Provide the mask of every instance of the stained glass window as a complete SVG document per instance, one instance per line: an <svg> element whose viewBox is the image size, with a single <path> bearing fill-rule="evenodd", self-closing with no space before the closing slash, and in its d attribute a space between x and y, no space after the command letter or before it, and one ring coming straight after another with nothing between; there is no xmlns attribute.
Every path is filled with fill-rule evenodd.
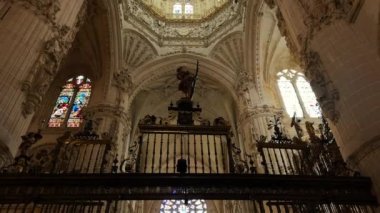
<svg viewBox="0 0 380 213"><path fill-rule="evenodd" d="M201 200L200 199L196 200L188 200L187 205L184 200L163 200L161 204L160 211L160 213L207 213L207 206L205 200Z"/></svg>
<svg viewBox="0 0 380 213"><path fill-rule="evenodd" d="M82 114L83 107L87 106L91 93L91 80L81 75L74 79L72 78L67 81L60 94L58 98L55 106L49 120L48 127L63 127L67 122L67 127L79 127L83 119Z"/></svg>
<svg viewBox="0 0 380 213"><path fill-rule="evenodd" d="M296 71L287 69L282 71L278 74L278 80L277 80L279 88L287 113L292 117L295 112L297 117L302 117L306 114L310 117L318 117L321 115L315 95L311 88L309 83L305 78L303 74Z"/></svg>
<svg viewBox="0 0 380 213"><path fill-rule="evenodd" d="M178 2L174 4L173 7L173 14L182 14L182 5Z"/></svg>

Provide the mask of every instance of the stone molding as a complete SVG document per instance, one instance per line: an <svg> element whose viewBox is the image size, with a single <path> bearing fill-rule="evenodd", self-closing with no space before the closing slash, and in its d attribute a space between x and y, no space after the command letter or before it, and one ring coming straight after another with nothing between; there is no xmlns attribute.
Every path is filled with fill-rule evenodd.
<svg viewBox="0 0 380 213"><path fill-rule="evenodd" d="M26 98L22 106L22 115L25 117L35 112L37 107L39 106L43 98L59 70L62 60L67 54L75 38L75 36L84 22L87 7L87 3L84 3L78 15L76 24L71 28L65 25L62 26L54 25L50 38L43 43L41 52L26 79L22 84L21 89L25 94Z"/></svg>
<svg viewBox="0 0 380 213"><path fill-rule="evenodd" d="M130 94L131 94L135 86L134 85L132 81L132 76L131 78L129 71L128 73L128 69L123 69L118 73L114 73L113 77L114 81L113 80L113 85L119 89L123 92Z"/></svg>

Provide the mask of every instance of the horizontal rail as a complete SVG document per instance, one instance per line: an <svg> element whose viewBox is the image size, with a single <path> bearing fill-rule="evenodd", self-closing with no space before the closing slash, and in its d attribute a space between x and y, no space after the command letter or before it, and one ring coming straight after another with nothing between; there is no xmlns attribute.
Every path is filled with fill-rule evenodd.
<svg viewBox="0 0 380 213"><path fill-rule="evenodd" d="M322 203L329 203L333 202L343 204L376 205L376 199L371 193L371 182L369 178L361 177L340 177L277 175L217 174L179 175L175 174L62 174L58 175L50 174L28 175L16 174L18 175L4 174L0 176L0 202L24 201L75 200L108 200L112 199L119 200L150 200L173 199L198 199L223 200L273 200Z"/></svg>

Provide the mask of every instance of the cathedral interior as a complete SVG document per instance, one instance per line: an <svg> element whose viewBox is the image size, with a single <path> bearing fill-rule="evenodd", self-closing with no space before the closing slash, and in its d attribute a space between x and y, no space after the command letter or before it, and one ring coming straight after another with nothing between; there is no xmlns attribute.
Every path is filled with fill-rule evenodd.
<svg viewBox="0 0 380 213"><path fill-rule="evenodd" d="M0 212L31 213L107 212L118 213L289 213L365 213L379 212L380 188L380 91L380 0L96 0L0 0Z"/></svg>

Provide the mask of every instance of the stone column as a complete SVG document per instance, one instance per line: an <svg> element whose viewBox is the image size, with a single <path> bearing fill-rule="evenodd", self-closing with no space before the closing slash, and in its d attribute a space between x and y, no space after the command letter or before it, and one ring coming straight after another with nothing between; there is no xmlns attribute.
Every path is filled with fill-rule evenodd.
<svg viewBox="0 0 380 213"><path fill-rule="evenodd" d="M87 108L85 113L87 119L91 119L94 123L94 131L98 134L105 139L110 138L113 144L113 151L115 154L117 153L120 159L124 159L128 149L131 123L130 119L128 115L124 110L124 108L110 105L106 104L99 104Z"/></svg>
<svg viewBox="0 0 380 213"><path fill-rule="evenodd" d="M380 78L379 69L380 65L379 48L379 15L380 5L379 1L367 1L361 0L341 1L297 0L284 1L276 0L266 0L271 6L278 5L278 17L280 29L287 40L290 47L304 65L306 74L326 116L330 121L333 131L344 157L363 174L371 177L379 198L380 196L380 169L377 165L379 160L380 146L380 114L378 113L380 96Z"/></svg>
<svg viewBox="0 0 380 213"><path fill-rule="evenodd" d="M0 59L0 128L5 130L11 140L4 142L9 148L14 155L17 150L18 146L21 141L20 136L25 133L35 110L39 105L46 91L49 87L57 72L61 61L68 51L82 21L86 10L86 5L85 0L10 0L5 3L1 0L0 9L0 50L1 48Z"/></svg>

